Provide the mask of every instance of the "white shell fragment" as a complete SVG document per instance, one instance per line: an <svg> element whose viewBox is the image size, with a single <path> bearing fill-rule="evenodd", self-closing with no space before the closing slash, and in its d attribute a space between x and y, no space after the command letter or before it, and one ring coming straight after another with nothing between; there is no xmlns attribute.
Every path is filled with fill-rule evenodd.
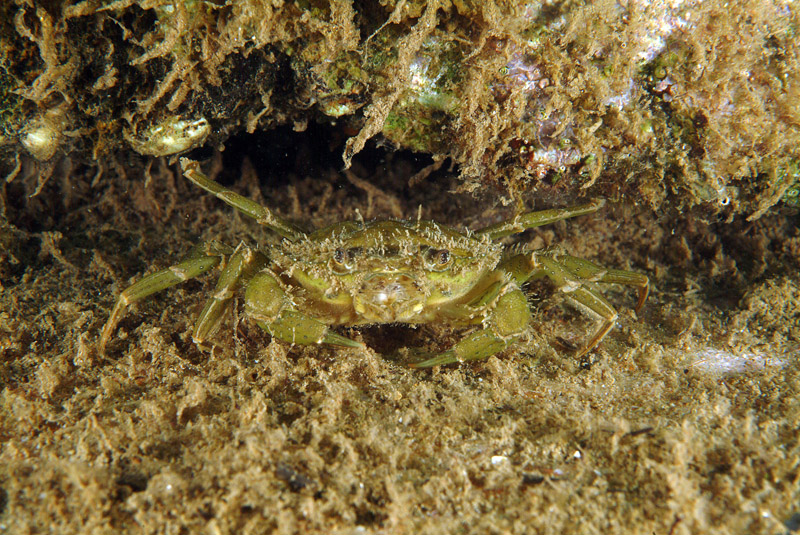
<svg viewBox="0 0 800 535"><path fill-rule="evenodd" d="M129 132L125 132L125 138L134 150L143 155L156 156L165 156L180 153L203 144L210 132L210 126L205 118L189 120L173 117L152 126L135 136Z"/></svg>
<svg viewBox="0 0 800 535"><path fill-rule="evenodd" d="M40 161L46 161L53 157L60 144L61 136L62 123L60 114L53 113L49 113L44 116L32 119L28 126L24 129L20 138L20 142L27 151L36 159Z"/></svg>

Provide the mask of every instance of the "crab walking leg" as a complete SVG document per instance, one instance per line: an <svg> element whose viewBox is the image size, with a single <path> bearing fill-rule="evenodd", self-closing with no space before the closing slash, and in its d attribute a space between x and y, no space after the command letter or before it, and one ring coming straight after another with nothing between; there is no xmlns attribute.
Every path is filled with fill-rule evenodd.
<svg viewBox="0 0 800 535"><path fill-rule="evenodd" d="M603 322L600 328L592 337L578 356L582 356L598 345L613 327L618 314L613 306L599 293L583 286L585 282L628 285L638 287L637 311L641 309L649 293L649 280L646 276L630 271L609 269L585 260L553 251L545 251L516 255L501 263L500 269L507 271L515 282L520 285L529 279L546 276L573 299L601 317Z"/></svg>
<svg viewBox="0 0 800 535"><path fill-rule="evenodd" d="M224 187L210 179L199 170L199 164L195 161L185 158L181 158L180 163L185 177L196 185L217 197L232 207L253 218L260 224L265 226L291 241L298 241L307 235L292 224L276 215L269 209Z"/></svg>
<svg viewBox="0 0 800 535"><path fill-rule="evenodd" d="M525 254L516 255L504 261L498 268L508 272L519 286L530 279L549 275L543 267L543 259L550 259L566 271L569 276L565 278L567 287L584 282L595 282L607 284L617 284L637 287L638 298L635 310L639 311L649 295L649 280L647 276L631 271L605 268L592 262L572 256L551 251L538 251Z"/></svg>
<svg viewBox="0 0 800 535"><path fill-rule="evenodd" d="M589 203L569 208L553 209L523 213L518 215L512 219L476 231L475 234L487 236L491 241L514 234L522 232L525 230L549 224L561 220L588 214L595 212L601 208L606 203L602 198Z"/></svg>
<svg viewBox="0 0 800 535"><path fill-rule="evenodd" d="M597 346L611 330L618 316L616 310L602 295L583 286L582 283L602 279L605 270L601 267L594 277L580 279L556 258L547 254L536 255L534 252L531 257L540 264L545 275L555 283L563 292L568 293L570 297L601 317L603 322L601 326L582 350L578 352L577 356L583 356Z"/></svg>
<svg viewBox="0 0 800 535"><path fill-rule="evenodd" d="M222 270L213 295L207 301L196 322L193 334L193 340L196 344L200 345L216 331L223 319L236 290L240 286L241 281L245 281L252 277L254 273L261 269L267 264L268 260L264 254L242 244L234 251L226 265Z"/></svg>
<svg viewBox="0 0 800 535"><path fill-rule="evenodd" d="M527 328L531 320L531 316L524 293L516 285L505 287L509 290L500 296L489 320L489 325L472 333L447 350L429 359L410 365L415 368L423 368L482 359L487 358L501 351L517 340Z"/></svg>
<svg viewBox="0 0 800 535"><path fill-rule="evenodd" d="M160 291L200 275L219 265L227 255L232 252L230 248L218 242L208 242L195 247L183 261L170 267L147 276L125 289L121 294L108 320L103 328L99 343L99 348L102 353L119 321L128 305Z"/></svg>
<svg viewBox="0 0 800 535"><path fill-rule="evenodd" d="M561 265L577 278L581 280L611 284L616 284L634 286L638 287L638 300L634 311L638 312L644 304L649 294L649 279L644 275L631 271L605 268L599 265L586 260L568 255L558 255L557 260Z"/></svg>
<svg viewBox="0 0 800 535"><path fill-rule="evenodd" d="M329 329L327 324L295 309L293 303L274 276L269 271L262 271L253 277L248 284L245 296L245 312L255 320L257 324L275 338L289 343L303 345L323 343L350 347L363 348L363 344L337 334Z"/></svg>
<svg viewBox="0 0 800 535"><path fill-rule="evenodd" d="M585 306L600 316L603 321L602 325L585 346L585 347L576 354L577 357L581 357L589 352L599 344L612 329L618 316L617 312L611 304L599 293L581 286L570 293L570 297L579 303Z"/></svg>

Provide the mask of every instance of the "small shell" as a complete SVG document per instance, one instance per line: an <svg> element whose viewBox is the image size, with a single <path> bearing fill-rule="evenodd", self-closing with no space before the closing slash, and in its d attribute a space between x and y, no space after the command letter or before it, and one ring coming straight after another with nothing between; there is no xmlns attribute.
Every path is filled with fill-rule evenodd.
<svg viewBox="0 0 800 535"><path fill-rule="evenodd" d="M33 157L40 161L46 161L53 157L60 144L62 135L60 133L63 129L63 118L60 112L51 111L44 115L33 118L23 131L20 137L20 142Z"/></svg>
<svg viewBox="0 0 800 535"><path fill-rule="evenodd" d="M144 155L157 156L165 156L179 153L203 144L210 133L210 126L205 118L193 120L187 120L176 117L170 117L160 123L153 125L137 136L128 131L124 133L125 138L134 150Z"/></svg>

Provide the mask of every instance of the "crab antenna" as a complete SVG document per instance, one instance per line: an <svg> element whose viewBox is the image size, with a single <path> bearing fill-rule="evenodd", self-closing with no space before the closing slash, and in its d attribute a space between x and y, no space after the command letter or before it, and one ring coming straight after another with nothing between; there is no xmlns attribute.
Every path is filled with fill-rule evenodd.
<svg viewBox="0 0 800 535"><path fill-rule="evenodd" d="M181 158L180 163L184 176L196 185L215 196L239 211L255 219L260 224L269 228L290 241L298 241L305 238L306 234L291 223L276 215L270 210L251 200L223 187L216 182L210 179L200 171L198 162L185 158Z"/></svg>
<svg viewBox="0 0 800 535"><path fill-rule="evenodd" d="M476 231L475 234L486 236L491 240L495 240L513 234L522 232L527 229L533 228L545 225L561 220L588 214L595 212L605 204L605 200L598 199L591 202L571 208L553 209L523 213L516 216L510 220L495 224Z"/></svg>

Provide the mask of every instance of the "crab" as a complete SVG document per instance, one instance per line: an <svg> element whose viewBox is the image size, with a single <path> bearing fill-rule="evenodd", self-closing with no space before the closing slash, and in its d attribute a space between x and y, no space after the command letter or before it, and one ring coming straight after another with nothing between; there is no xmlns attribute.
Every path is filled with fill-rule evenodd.
<svg viewBox="0 0 800 535"><path fill-rule="evenodd" d="M629 285L638 289L637 312L648 296L649 280L645 275L626 270L610 269L564 253L555 248L509 253L498 240L531 228L595 212L604 205L603 199L573 207L529 212L479 230L462 232L430 220L407 220L345 221L308 233L263 206L219 185L201 172L198 163L183 157L180 162L185 178L282 237L279 246L261 249L242 244L235 248L213 241L196 246L180 263L142 278L122 292L101 334L99 348L103 351L128 305L174 285L196 277L216 267L222 267L218 283L194 325L193 342L202 347L220 325L238 289L244 288L244 313L276 340L299 345L323 344L364 349L363 343L337 333L332 327L377 324L442 324L473 329L465 337L443 352L418 359L410 366L423 368L488 358L522 339L533 320L523 286L531 279L546 277L563 292L600 318L600 326L577 355L585 354L599 345L615 324L617 310L597 291L595 283Z"/></svg>

